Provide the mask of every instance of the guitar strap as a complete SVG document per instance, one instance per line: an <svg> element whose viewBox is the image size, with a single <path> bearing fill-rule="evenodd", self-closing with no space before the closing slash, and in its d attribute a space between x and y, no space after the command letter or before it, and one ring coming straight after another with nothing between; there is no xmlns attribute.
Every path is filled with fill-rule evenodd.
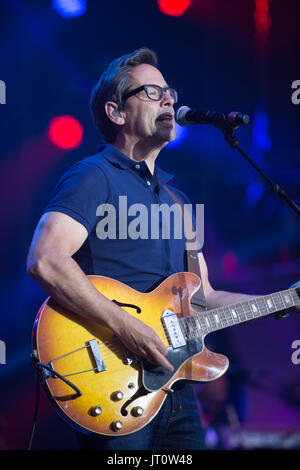
<svg viewBox="0 0 300 470"><path fill-rule="evenodd" d="M201 271L199 262L197 246L196 239L196 232L194 231L192 219L188 211L184 210L183 204L179 200L173 193L171 190L164 185L164 188L168 193L174 201L180 208L184 224L186 237L186 248L185 252L188 269L188 271L193 273L197 275L201 280L201 284L199 288L191 298L191 304L194 310L201 311L206 310L207 308L206 302L202 286L202 282ZM193 239L190 230L193 229Z"/></svg>

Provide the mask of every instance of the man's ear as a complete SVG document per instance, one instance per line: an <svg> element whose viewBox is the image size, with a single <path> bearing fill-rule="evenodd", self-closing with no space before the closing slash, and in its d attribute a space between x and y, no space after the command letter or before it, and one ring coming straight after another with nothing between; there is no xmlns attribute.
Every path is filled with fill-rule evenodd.
<svg viewBox="0 0 300 470"><path fill-rule="evenodd" d="M119 110L117 105L116 103L112 101L109 101L105 103L105 110L108 117L112 122L118 125L123 125L125 121L123 113Z"/></svg>

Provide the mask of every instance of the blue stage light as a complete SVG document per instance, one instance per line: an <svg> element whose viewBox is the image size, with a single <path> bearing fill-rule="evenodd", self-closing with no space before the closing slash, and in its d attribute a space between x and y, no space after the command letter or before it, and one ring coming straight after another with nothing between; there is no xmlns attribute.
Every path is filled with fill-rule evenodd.
<svg viewBox="0 0 300 470"><path fill-rule="evenodd" d="M245 201L247 205L251 207L255 207L263 196L265 192L265 188L264 187L261 183L257 181L253 181L248 185L247 190L245 196Z"/></svg>
<svg viewBox="0 0 300 470"><path fill-rule="evenodd" d="M185 139L187 135L187 128L179 125L175 122L175 132L176 136L175 140L172 141L167 144L168 148L169 147L175 148L180 146Z"/></svg>
<svg viewBox="0 0 300 470"><path fill-rule="evenodd" d="M253 145L257 148L263 151L267 151L270 150L271 144L271 140L267 133L268 132L269 120L267 114L261 110L256 112L254 117L253 134Z"/></svg>
<svg viewBox="0 0 300 470"><path fill-rule="evenodd" d="M62 16L68 18L76 17L80 16L84 14L86 10L86 0L53 0L52 3L53 8Z"/></svg>

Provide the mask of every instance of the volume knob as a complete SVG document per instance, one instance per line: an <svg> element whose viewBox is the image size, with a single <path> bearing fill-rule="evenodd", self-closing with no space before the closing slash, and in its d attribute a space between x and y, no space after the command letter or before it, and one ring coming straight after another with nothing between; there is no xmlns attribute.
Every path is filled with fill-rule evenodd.
<svg viewBox="0 0 300 470"><path fill-rule="evenodd" d="M102 408L99 406L95 406L90 409L90 414L95 417L99 416L102 412Z"/></svg>
<svg viewBox="0 0 300 470"><path fill-rule="evenodd" d="M133 416L137 417L142 416L143 412L144 414L144 410L141 406L137 406L133 408L131 412Z"/></svg>
<svg viewBox="0 0 300 470"><path fill-rule="evenodd" d="M123 396L123 392L119 391L116 391L112 393L111 397L113 401L118 401L122 400L124 395Z"/></svg>
<svg viewBox="0 0 300 470"><path fill-rule="evenodd" d="M124 424L120 421L116 421L112 423L111 426L114 431L118 431L122 429L123 425Z"/></svg>

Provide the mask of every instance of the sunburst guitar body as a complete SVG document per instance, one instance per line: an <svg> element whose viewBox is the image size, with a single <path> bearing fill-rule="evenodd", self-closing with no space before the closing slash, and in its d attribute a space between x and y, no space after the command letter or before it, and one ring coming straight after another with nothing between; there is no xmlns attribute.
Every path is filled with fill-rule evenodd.
<svg viewBox="0 0 300 470"><path fill-rule="evenodd" d="M150 293L141 293L116 280L101 276L89 276L90 280L99 292L128 312L154 329L168 349L167 358L174 368L173 373L133 355L114 334L111 330L96 323L62 309L50 298L45 301L37 315L33 330L33 366L39 371L49 398L67 421L84 432L90 432L111 436L130 434L146 426L158 413L174 383L179 380L189 380L201 382L213 381L225 373L229 364L227 357L210 351L205 347L204 339L207 334L230 326L267 316L277 312L289 310L299 304L300 286L216 309L197 312L192 309L191 299L202 283L196 274L181 272L169 277Z"/></svg>
<svg viewBox="0 0 300 470"><path fill-rule="evenodd" d="M174 365L174 371L170 373L161 367L157 367L132 355L115 336L111 330L77 315L63 310L49 298L42 306L35 320L33 332L33 354L39 365L45 365L43 380L48 396L62 415L74 426L85 432L90 432L113 436L133 433L147 425L160 410L173 384L178 380L209 381L217 379L225 372L228 366L228 359L223 355L212 353L205 347L202 335L188 339L180 323L185 316L191 317L194 312L190 303L191 297L200 286L200 278L192 273L179 273L171 276L150 293L141 293L116 280L101 276L89 276L90 281L105 296L154 329L168 349L167 359ZM70 383L76 387L80 393L75 392Z"/></svg>

